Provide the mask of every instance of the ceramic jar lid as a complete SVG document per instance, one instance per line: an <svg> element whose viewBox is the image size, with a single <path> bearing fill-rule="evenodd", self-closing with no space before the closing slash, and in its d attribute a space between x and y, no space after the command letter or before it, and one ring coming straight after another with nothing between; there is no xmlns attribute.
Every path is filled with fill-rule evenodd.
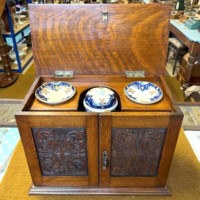
<svg viewBox="0 0 200 200"><path fill-rule="evenodd" d="M104 87L96 87L91 89L87 92L83 102L84 108L85 106L86 111L93 112L99 112L114 111L116 108L118 104L118 100L114 91L108 88Z"/></svg>

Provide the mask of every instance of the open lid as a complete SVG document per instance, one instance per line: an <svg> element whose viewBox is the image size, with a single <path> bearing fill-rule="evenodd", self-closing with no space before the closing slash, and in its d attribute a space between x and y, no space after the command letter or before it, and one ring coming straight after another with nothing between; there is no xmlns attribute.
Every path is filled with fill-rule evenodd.
<svg viewBox="0 0 200 200"><path fill-rule="evenodd" d="M52 75L57 70L73 70L75 74L123 74L127 71L144 71L147 76L156 76L165 74L166 56L167 52L169 28L169 23L171 6L168 4L44 4L34 5L29 5L30 22L32 39L33 54L37 75Z"/></svg>

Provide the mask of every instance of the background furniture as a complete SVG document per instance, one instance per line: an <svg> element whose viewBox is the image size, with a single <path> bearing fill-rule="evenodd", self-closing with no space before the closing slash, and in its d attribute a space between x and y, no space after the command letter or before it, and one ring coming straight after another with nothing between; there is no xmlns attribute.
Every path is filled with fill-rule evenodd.
<svg viewBox="0 0 200 200"><path fill-rule="evenodd" d="M23 42L30 34L30 31L29 20L23 21L23 24L17 24L15 17L12 15L15 15L16 13L16 9L14 5L13 8L14 9L15 9L14 13L11 13L10 9L7 3L5 4L4 17L4 23L6 22L8 30L3 31L2 34L4 40L7 44L13 48L13 55L15 58L15 63L12 63L12 70L21 73L27 67L32 60L33 58L32 54L31 47L28 47L28 51L27 49L26 52L21 51L19 47L19 44ZM26 0L27 3L30 3L30 0ZM17 3L19 1L16 1L16 5ZM19 16L20 14L20 13L18 14ZM28 14L29 13L25 14L28 15ZM1 68L0 70L1 72Z"/></svg>
<svg viewBox="0 0 200 200"><path fill-rule="evenodd" d="M170 20L170 32L176 36L184 45L188 47L188 55L184 56L183 60L181 64L180 71L177 77L181 84L182 85L186 85L186 86L194 84L200 84L200 76L193 74L194 69L196 64L197 65L198 65L197 61L200 53L200 34L197 29L193 30L192 30L188 28L182 23L178 20ZM200 68L196 69L196 70L200 71Z"/></svg>
<svg viewBox="0 0 200 200"><path fill-rule="evenodd" d="M179 58L181 60L184 53L186 53L187 48L186 47L183 43L180 42L177 38L173 37L174 38L169 38L168 51L167 59L169 56L170 51L172 51L175 55L175 60L173 68L172 74L174 74L176 67L176 65Z"/></svg>
<svg viewBox="0 0 200 200"><path fill-rule="evenodd" d="M0 75L0 87L6 87L10 85L16 81L18 77L17 75L12 72L11 68L10 59L8 53L8 48L4 41L2 37L1 30L0 31L0 54L2 61L2 65L4 70L4 74L2 75ZM5 4L6 1L4 0L5 1L1 1L0 6L0 17L1 17Z"/></svg>

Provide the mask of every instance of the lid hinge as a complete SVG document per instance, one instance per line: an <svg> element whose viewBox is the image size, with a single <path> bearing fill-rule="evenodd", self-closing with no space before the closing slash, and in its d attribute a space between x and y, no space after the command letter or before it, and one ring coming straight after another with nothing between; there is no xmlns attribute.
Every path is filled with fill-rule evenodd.
<svg viewBox="0 0 200 200"><path fill-rule="evenodd" d="M67 71L61 70L56 70L54 73L54 77L57 78L72 78L73 76L73 71L71 70L69 71L65 70Z"/></svg>
<svg viewBox="0 0 200 200"><path fill-rule="evenodd" d="M105 10L104 9L102 18L103 22L107 22L108 20L108 12L109 11Z"/></svg>
<svg viewBox="0 0 200 200"><path fill-rule="evenodd" d="M145 77L145 75L144 71L126 71L125 74L127 78L136 77Z"/></svg>

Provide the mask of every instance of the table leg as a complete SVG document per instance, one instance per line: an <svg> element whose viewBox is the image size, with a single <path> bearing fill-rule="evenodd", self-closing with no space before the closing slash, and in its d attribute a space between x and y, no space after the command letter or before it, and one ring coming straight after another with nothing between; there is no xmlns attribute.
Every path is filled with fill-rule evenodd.
<svg viewBox="0 0 200 200"><path fill-rule="evenodd" d="M192 73L197 60L197 58L200 53L200 45L197 43L192 43L190 46L188 51L189 55L187 61L187 62L184 66L182 61L180 72L181 76L184 77L182 81L181 79L181 84L183 88L187 88L187 87L192 84L191 83Z"/></svg>

